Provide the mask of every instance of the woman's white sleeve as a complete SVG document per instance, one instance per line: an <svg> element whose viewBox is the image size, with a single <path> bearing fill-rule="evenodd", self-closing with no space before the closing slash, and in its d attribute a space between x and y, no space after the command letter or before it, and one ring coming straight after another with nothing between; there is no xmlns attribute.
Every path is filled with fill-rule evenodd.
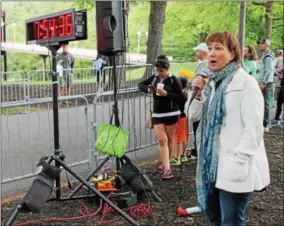
<svg viewBox="0 0 284 226"><path fill-rule="evenodd" d="M190 92L188 96L189 96L188 100L185 105L185 112L190 121L193 122L199 121L201 119L203 104L205 100L203 93L202 92L201 99L202 100L193 99L193 100L190 106L188 106L192 95L192 92Z"/></svg>

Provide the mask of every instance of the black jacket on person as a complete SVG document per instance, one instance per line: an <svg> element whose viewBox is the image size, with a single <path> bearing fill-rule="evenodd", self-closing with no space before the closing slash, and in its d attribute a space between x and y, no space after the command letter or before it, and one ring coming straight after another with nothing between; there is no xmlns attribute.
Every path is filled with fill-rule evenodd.
<svg viewBox="0 0 284 226"><path fill-rule="evenodd" d="M180 99L179 97L178 103L181 113L180 117L182 118L187 116L186 115L185 110L188 110L186 109L185 108L185 103L186 103L188 99L187 94L186 92L183 92L183 95Z"/></svg>
<svg viewBox="0 0 284 226"><path fill-rule="evenodd" d="M153 95L154 104L153 109L153 113L165 113L172 112L180 110L179 106L179 102L184 98L184 96L180 82L175 76L171 75L170 76L166 78L163 82L164 86L164 90L168 91L167 92L167 96L157 96L155 91ZM160 81L159 80L159 76L153 75L144 81L138 84L138 88L143 92L148 93L148 87L149 85L153 85L155 89L157 89L157 85Z"/></svg>
<svg viewBox="0 0 284 226"><path fill-rule="evenodd" d="M280 91L284 97L284 75L281 80L281 84Z"/></svg>

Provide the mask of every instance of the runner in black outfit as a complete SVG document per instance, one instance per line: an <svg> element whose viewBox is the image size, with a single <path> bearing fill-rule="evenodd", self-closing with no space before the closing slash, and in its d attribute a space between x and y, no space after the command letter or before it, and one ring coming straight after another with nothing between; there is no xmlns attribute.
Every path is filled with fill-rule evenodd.
<svg viewBox="0 0 284 226"><path fill-rule="evenodd" d="M169 161L170 157L173 157L174 151L174 135L177 123L179 119L180 115L180 110L178 104L178 100L183 97L182 87L179 80L169 72L170 64L168 58L163 55L157 58L155 65L157 73L144 81L138 84L139 89L144 92L153 94L154 105L153 110L152 120L154 127L155 133L159 142L159 147L162 163L159 167L156 172L162 174L162 179L169 179L173 178L172 172L170 168L170 164Z"/></svg>

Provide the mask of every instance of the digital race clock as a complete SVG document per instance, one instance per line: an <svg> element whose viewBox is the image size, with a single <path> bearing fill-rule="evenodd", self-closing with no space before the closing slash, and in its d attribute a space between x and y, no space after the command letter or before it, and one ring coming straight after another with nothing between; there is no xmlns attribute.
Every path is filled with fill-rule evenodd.
<svg viewBox="0 0 284 226"><path fill-rule="evenodd" d="M68 41L73 41L78 40L87 39L87 14L86 10L76 11L73 9L66 10L55 13L26 20L26 44L52 45L52 43L62 43Z"/></svg>

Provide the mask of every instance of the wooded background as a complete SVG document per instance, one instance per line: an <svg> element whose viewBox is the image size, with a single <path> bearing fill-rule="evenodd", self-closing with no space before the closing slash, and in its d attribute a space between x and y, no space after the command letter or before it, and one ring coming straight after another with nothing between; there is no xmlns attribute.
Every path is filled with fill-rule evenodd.
<svg viewBox="0 0 284 226"><path fill-rule="evenodd" d="M175 61L195 61L195 54L192 48L206 39L207 35L214 31L223 30L228 30L233 32L236 36L238 35L240 2L199 2L195 1L187 2L169 2L161 1L159 2L125 1L128 17L127 23L128 27L128 52L137 53L138 49L138 39L137 32L141 32L140 41L140 53L147 54L147 62L151 63L157 55L163 53L167 55L173 56ZM76 2L65 1L61 2L2 2L2 9L6 11L6 25L7 41L14 42L14 32L12 24L15 23L15 41L25 43L25 20L34 17L66 9L73 7L77 9L88 9L88 41L69 42L71 47L96 49L95 0L83 0ZM246 20L245 44L252 44L256 47L256 41L260 39L267 38L271 40L271 47L275 50L283 47L284 37L284 19L283 15L284 1L253 1L247 3ZM39 56L16 53L8 53L8 65L9 71L31 70L41 68L41 61ZM77 59L75 67L91 67L91 61Z"/></svg>

